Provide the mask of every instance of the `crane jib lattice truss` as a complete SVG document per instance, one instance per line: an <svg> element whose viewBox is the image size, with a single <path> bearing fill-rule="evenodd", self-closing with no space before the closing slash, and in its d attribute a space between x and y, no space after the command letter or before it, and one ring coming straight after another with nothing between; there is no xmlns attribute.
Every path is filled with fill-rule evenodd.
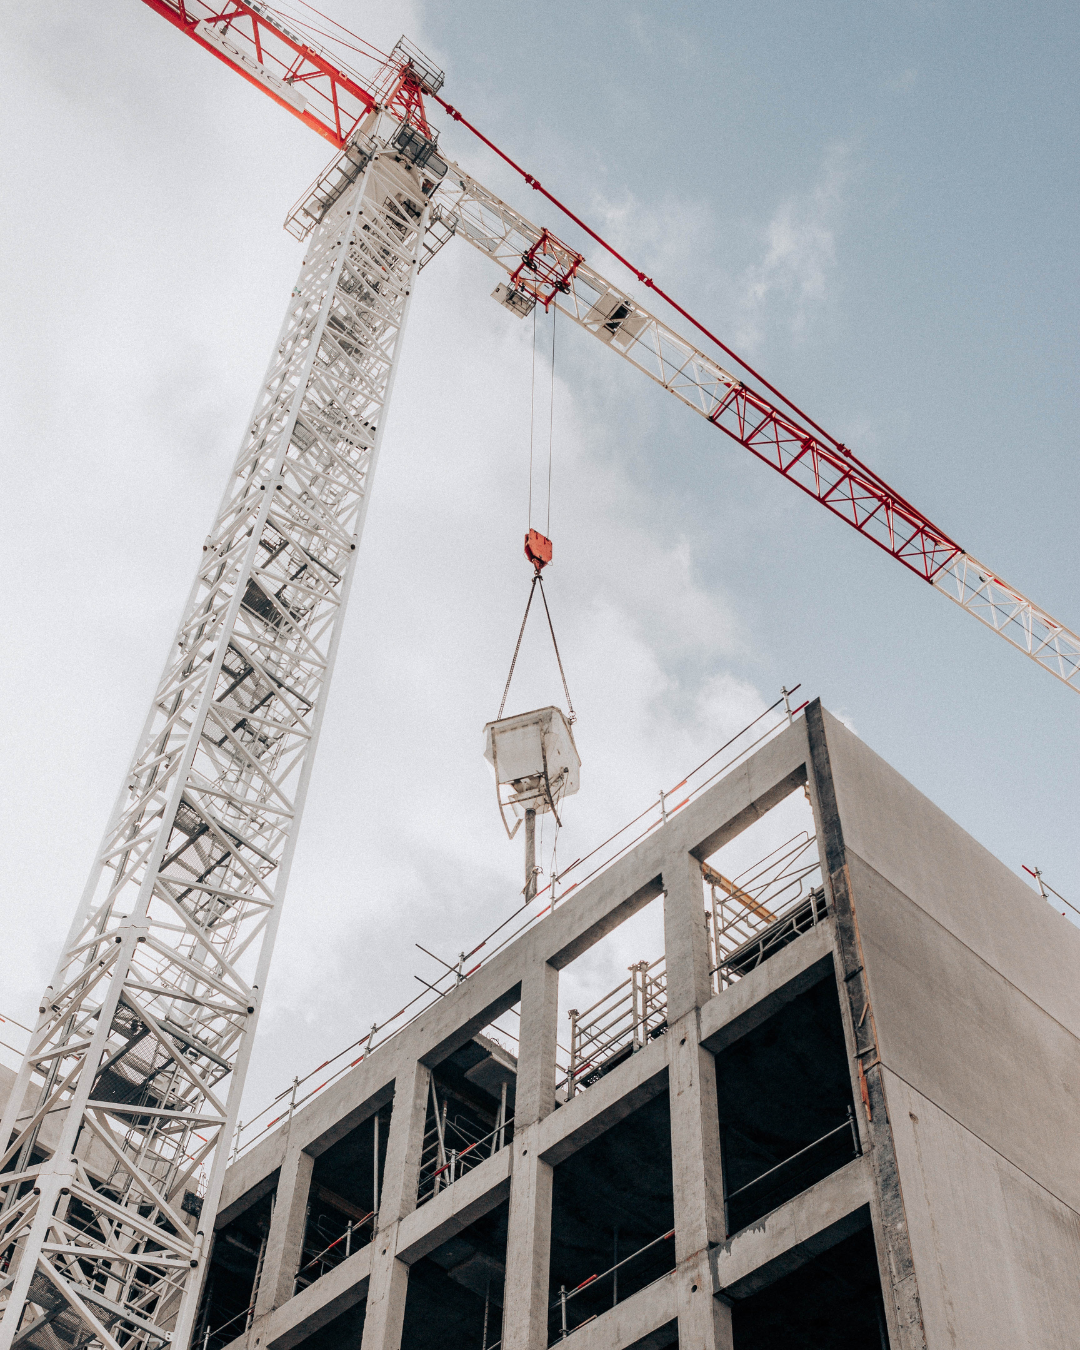
<svg viewBox="0 0 1080 1350"><path fill-rule="evenodd" d="M1080 638L969 554L844 448L830 442L792 410L784 411L682 337L572 251L558 287L522 275L522 262L539 243L552 249L550 231L537 226L452 164L436 204L436 225L465 240L501 266L519 289L506 307L523 316L536 301L552 305L683 402L1076 691L1080 692Z"/></svg>
<svg viewBox="0 0 1080 1350"><path fill-rule="evenodd" d="M418 169L367 136L365 168L314 231L269 368L131 767L40 1015L2 1125L4 1181L0 1241L8 1313L0 1323L0 1342L48 1350L94 1343L112 1350L189 1343L201 1278L200 1257L209 1238L304 800L378 453L386 407L430 209ZM63 1123L46 1150L39 1133L47 1115ZM210 1173L200 1205L195 1182L205 1163Z"/></svg>
<svg viewBox="0 0 1080 1350"><path fill-rule="evenodd" d="M508 276L495 293L519 316L539 302L560 311L1073 688L1080 689L1080 639L979 563L780 395L775 403L693 346L562 243L436 155L423 97L438 94L443 75L403 38L389 55L355 47L366 74L348 71L307 33L255 0L144 0L159 13L340 150L286 226L310 242L275 351L162 678L0 1127L0 1348L17 1343L38 1350L153 1350L190 1341L212 1227L338 643L411 291L421 266L455 235L490 256Z"/></svg>

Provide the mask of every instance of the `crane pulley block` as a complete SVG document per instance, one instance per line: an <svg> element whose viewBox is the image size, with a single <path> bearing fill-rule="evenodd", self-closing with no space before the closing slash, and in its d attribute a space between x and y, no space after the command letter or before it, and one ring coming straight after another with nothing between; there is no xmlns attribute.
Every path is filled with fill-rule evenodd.
<svg viewBox="0 0 1080 1350"><path fill-rule="evenodd" d="M525 537L524 549L526 558L533 566L535 571L538 575L545 566L552 561L552 541L531 527Z"/></svg>
<svg viewBox="0 0 1080 1350"><path fill-rule="evenodd" d="M509 279L511 287L531 295L548 309L557 295L569 292L570 284L578 269L584 261L584 257L559 240L544 227L539 236L522 254L520 263Z"/></svg>

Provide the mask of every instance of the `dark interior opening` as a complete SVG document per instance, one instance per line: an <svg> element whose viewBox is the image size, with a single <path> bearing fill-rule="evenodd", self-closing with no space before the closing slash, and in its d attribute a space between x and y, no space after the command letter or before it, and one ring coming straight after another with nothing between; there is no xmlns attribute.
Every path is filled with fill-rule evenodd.
<svg viewBox="0 0 1080 1350"><path fill-rule="evenodd" d="M309 1285L371 1241L375 1225L378 1197L383 1177L391 1108L388 1104L363 1121L319 1156L313 1166L305 1237L296 1278L296 1292ZM376 1151L378 1155L378 1179L376 1175Z"/></svg>
<svg viewBox="0 0 1080 1350"><path fill-rule="evenodd" d="M674 1350L679 1346L678 1323L677 1318L650 1333L627 1348L627 1350Z"/></svg>
<svg viewBox="0 0 1080 1350"><path fill-rule="evenodd" d="M411 1266L400 1350L489 1350L501 1340L502 1317L509 1202L505 1201L428 1255Z"/></svg>
<svg viewBox="0 0 1080 1350"><path fill-rule="evenodd" d="M872 1231L868 1226L766 1288L732 1306L733 1350L888 1350L881 1289Z"/></svg>
<svg viewBox="0 0 1080 1350"><path fill-rule="evenodd" d="M362 1299L335 1317L328 1323L303 1339L295 1350L359 1350L364 1327L366 1308L366 1299Z"/></svg>
<svg viewBox="0 0 1080 1350"><path fill-rule="evenodd" d="M666 1090L561 1163L554 1170L549 1296L549 1340L562 1338L564 1290L567 1332L603 1313L675 1267L673 1200L669 1097Z"/></svg>
<svg viewBox="0 0 1080 1350"><path fill-rule="evenodd" d="M829 975L716 1056L718 1098L728 1231L733 1234L852 1160L857 1154L851 1085L835 978Z"/></svg>
<svg viewBox="0 0 1080 1350"><path fill-rule="evenodd" d="M515 1056L489 1036L477 1035L433 1069L428 1097L426 1125L418 1191L418 1205L428 1201L470 1169L512 1142L517 1062Z"/></svg>
<svg viewBox="0 0 1080 1350"><path fill-rule="evenodd" d="M194 1342L207 1350L218 1350L243 1334L258 1291L258 1282L272 1215L275 1191L271 1190L215 1232Z"/></svg>

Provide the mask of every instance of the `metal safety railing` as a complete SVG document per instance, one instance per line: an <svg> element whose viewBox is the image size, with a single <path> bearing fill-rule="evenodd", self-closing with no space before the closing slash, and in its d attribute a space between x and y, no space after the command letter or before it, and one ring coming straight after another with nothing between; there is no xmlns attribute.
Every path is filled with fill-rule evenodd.
<svg viewBox="0 0 1080 1350"><path fill-rule="evenodd" d="M254 1294L248 1305L233 1317L215 1328L211 1328L208 1324L204 1327L201 1336L196 1338L196 1344L200 1350L220 1350L245 1332L250 1326L254 1316L255 1299Z"/></svg>
<svg viewBox="0 0 1080 1350"><path fill-rule="evenodd" d="M569 1066L565 1076L558 1085L569 1099L666 1030L667 1014L665 956L652 962L642 961L629 967L629 978L580 1014L575 1008L569 1011L571 1026Z"/></svg>
<svg viewBox="0 0 1080 1350"><path fill-rule="evenodd" d="M334 1236L315 1225L314 1236L332 1239L325 1245L319 1248L315 1241L305 1241L301 1256L301 1263L294 1281L294 1293L312 1283L349 1258L353 1252L368 1244L374 1236L377 1225L377 1211L373 1210L357 1219L349 1218L343 1231Z"/></svg>
<svg viewBox="0 0 1080 1350"><path fill-rule="evenodd" d="M479 1136L473 1123L458 1115L450 1117L449 1102L445 1096L440 1106L434 1076L430 1083L433 1123L426 1131L422 1153L417 1198L418 1206L430 1200L486 1159L493 1156L511 1142L513 1135L513 1117L507 1117L507 1098L505 1088L494 1128L485 1134Z"/></svg>
<svg viewBox="0 0 1080 1350"><path fill-rule="evenodd" d="M784 1182L783 1172L790 1175L791 1166L800 1160L809 1161L808 1155L828 1141L846 1132L850 1132L853 1148L853 1157L860 1157L862 1150L853 1108L849 1105L847 1109L847 1119L811 1143L782 1160L732 1192L725 1191L724 1202L725 1228L731 1232L730 1204L740 1197L744 1197L772 1177L774 1186Z"/></svg>
<svg viewBox="0 0 1080 1350"><path fill-rule="evenodd" d="M731 880L708 865L703 865L703 875L708 894L706 921L709 933L710 963L714 992L721 992L790 941L823 920L827 915L816 836L803 830Z"/></svg>
<svg viewBox="0 0 1080 1350"><path fill-rule="evenodd" d="M595 1291L602 1282L611 1277L613 1283L612 1306L616 1306L619 1300L618 1287L618 1276L620 1271L638 1258L674 1237L676 1229L672 1228L614 1264L604 1272L591 1275L571 1289L561 1286L558 1294L549 1304L550 1310L557 1310L559 1315L559 1325L556 1332L555 1341L566 1339L570 1333L594 1320L599 1314L595 1313L573 1327L569 1326L568 1304L577 1296L588 1290Z"/></svg>

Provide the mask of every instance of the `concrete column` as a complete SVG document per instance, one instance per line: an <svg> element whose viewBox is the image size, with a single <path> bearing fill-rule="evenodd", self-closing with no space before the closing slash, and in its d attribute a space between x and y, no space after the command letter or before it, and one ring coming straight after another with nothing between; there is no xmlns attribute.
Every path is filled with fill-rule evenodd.
<svg viewBox="0 0 1080 1350"><path fill-rule="evenodd" d="M373 1256L361 1346L361 1350L398 1350L401 1340L409 1271L407 1266L393 1256L393 1242L396 1238L398 1224L394 1223L391 1227L378 1235Z"/></svg>
<svg viewBox="0 0 1080 1350"><path fill-rule="evenodd" d="M535 1145L539 1122L554 1110L555 1098L558 1003L558 971L540 959L527 964L522 979L519 1050L515 1102L511 1190L508 1231L503 1321L503 1350L544 1350L547 1344L547 1311L549 1278L553 1168L539 1159Z"/></svg>
<svg viewBox="0 0 1080 1350"><path fill-rule="evenodd" d="M290 1140L286 1144L278 1181L255 1311L256 1318L266 1315L292 1297L305 1232L310 1184L314 1158Z"/></svg>
<svg viewBox="0 0 1080 1350"><path fill-rule="evenodd" d="M806 708L805 717L811 760L813 795L819 833L824 844L825 868L835 914L840 999L848 1043L854 1045L865 1076L859 1081L862 1110L861 1134L869 1141L868 1155L876 1184L871 1208L891 1342L905 1350L926 1350L927 1340L892 1129L888 1113L880 1055L872 1052L880 1045L861 948L856 907L835 788L823 710L817 698Z"/></svg>
<svg viewBox="0 0 1080 1350"><path fill-rule="evenodd" d="M680 1261L722 1242L726 1237L723 1209L723 1181L716 1086L715 1058L699 1044L698 1015L695 1010L668 1028L669 1083L676 1260Z"/></svg>
<svg viewBox="0 0 1080 1350"><path fill-rule="evenodd" d="M547 1345L553 1168L539 1159L535 1145L539 1127L535 1124L519 1129L515 1126L505 1279L502 1350L544 1350Z"/></svg>
<svg viewBox="0 0 1080 1350"><path fill-rule="evenodd" d="M430 1089L431 1072L425 1065L415 1062L405 1067L395 1083L394 1099L386 1150L379 1213L379 1227L393 1223L415 1209Z"/></svg>
<svg viewBox="0 0 1080 1350"><path fill-rule="evenodd" d="M523 973L520 1004L520 1029L518 1063L515 1091L515 1129L534 1124L551 1113L555 1106L556 1062L558 1019L558 971L544 960L532 960Z"/></svg>
<svg viewBox="0 0 1080 1350"><path fill-rule="evenodd" d="M664 920L668 1017L669 1026L680 1019L693 1008L701 1006L711 997L708 948L701 869L699 861L691 855L682 852L665 861L662 878L664 893Z"/></svg>
<svg viewBox="0 0 1080 1350"><path fill-rule="evenodd" d="M712 1296L709 1250L725 1238L722 1173L714 1057L700 1046L698 1009L712 997L700 861L682 852L664 863L663 877L668 1014L669 1087L680 1344L700 1350L732 1350L730 1309Z"/></svg>
<svg viewBox="0 0 1080 1350"><path fill-rule="evenodd" d="M430 1089L431 1072L425 1065L415 1062L404 1067L396 1082L386 1153L377 1232L372 1244L372 1260L361 1350L397 1350L400 1344L408 1284L408 1267L395 1256L399 1220L416 1209L416 1199Z"/></svg>
<svg viewBox="0 0 1080 1350"><path fill-rule="evenodd" d="M677 1291L679 1340L679 1346L693 1346L695 1350L734 1350L730 1307L712 1294L712 1277L707 1254L703 1254L679 1270Z"/></svg>

